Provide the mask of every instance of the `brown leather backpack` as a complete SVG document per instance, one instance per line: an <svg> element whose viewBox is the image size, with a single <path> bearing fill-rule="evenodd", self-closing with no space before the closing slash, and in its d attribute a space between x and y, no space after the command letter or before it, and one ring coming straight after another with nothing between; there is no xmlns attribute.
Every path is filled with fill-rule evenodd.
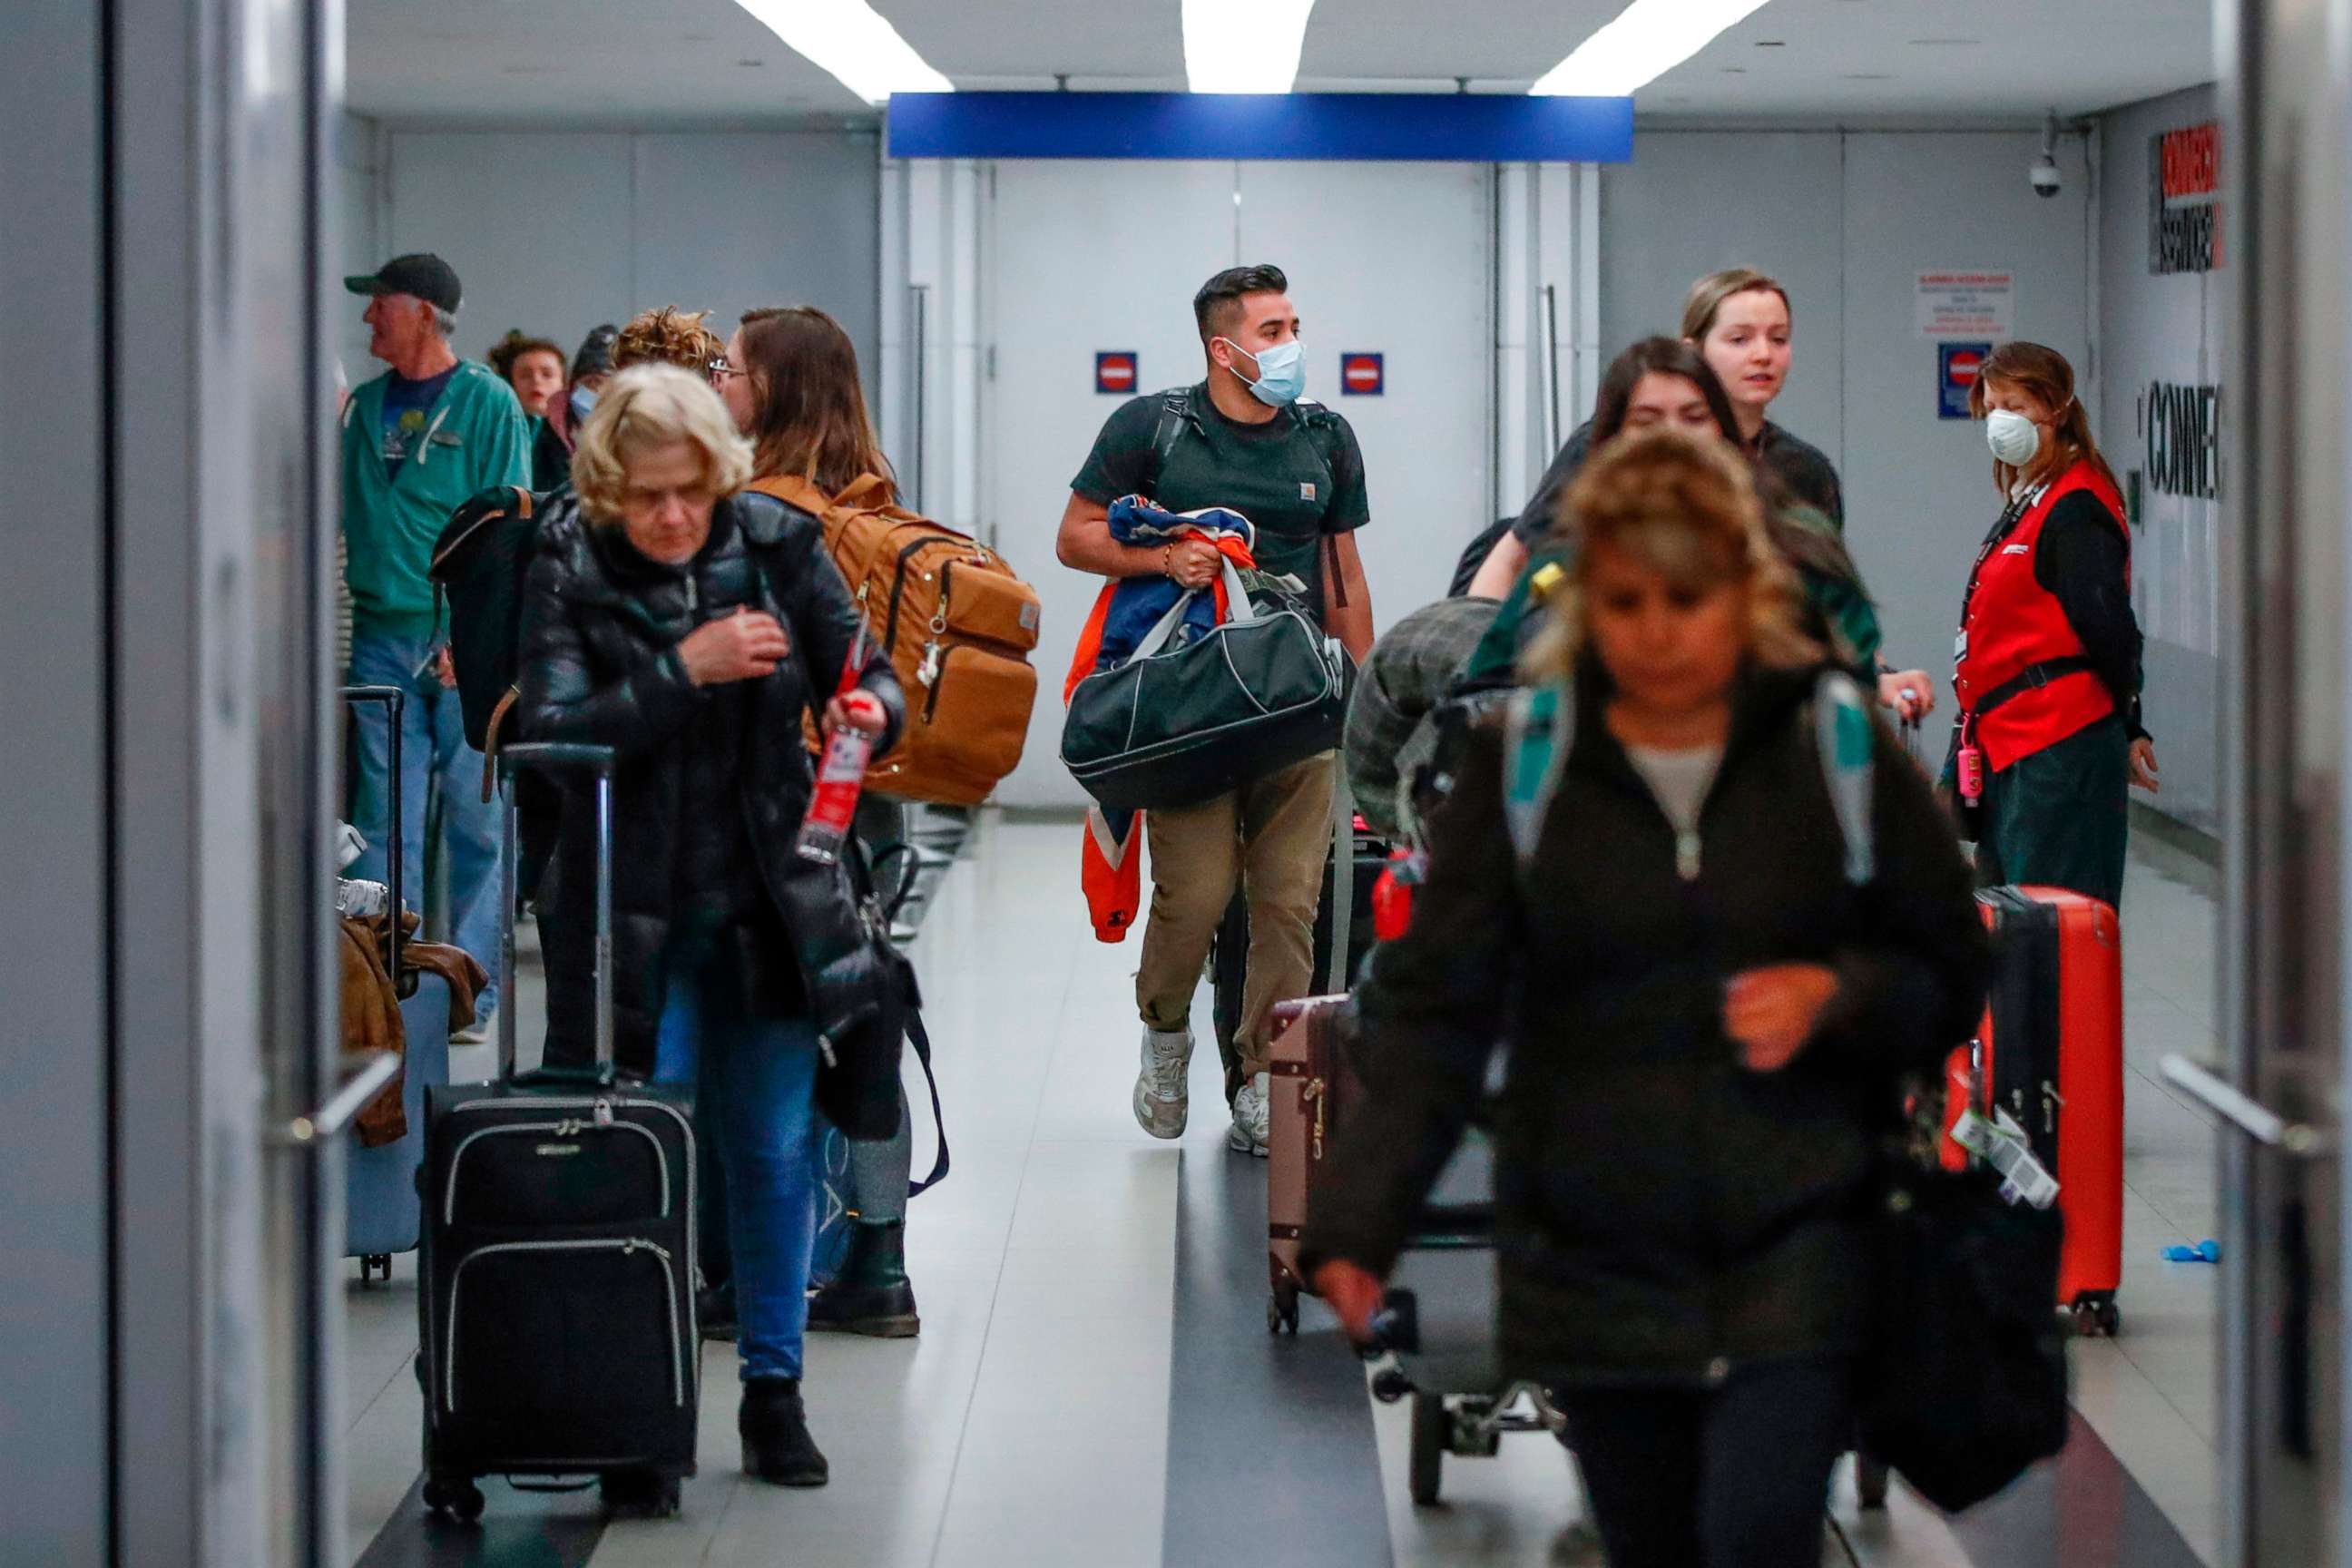
<svg viewBox="0 0 2352 1568"><path fill-rule="evenodd" d="M969 536L887 501L887 481L868 474L830 498L814 483L793 475L757 479L748 487L813 514L821 521L829 552L866 616L868 631L887 654L907 693L907 722L898 745L868 770L866 786L898 800L977 805L1018 764L1025 743L1038 679L1028 660L1039 639L1040 598L997 553Z"/></svg>

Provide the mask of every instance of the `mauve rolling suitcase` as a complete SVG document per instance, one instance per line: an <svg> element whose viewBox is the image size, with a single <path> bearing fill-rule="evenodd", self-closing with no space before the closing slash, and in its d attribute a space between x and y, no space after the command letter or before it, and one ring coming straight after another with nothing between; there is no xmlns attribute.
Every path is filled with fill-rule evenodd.
<svg viewBox="0 0 2352 1568"><path fill-rule="evenodd" d="M2057 1202L2065 1222L2058 1298L2085 1334L2112 1335L2121 1323L2116 1300L2122 1263L2123 1077L2121 950L2117 912L2102 901L2056 889L2013 887L1980 891L1978 902L1993 939L1994 964L1988 1007L1978 1040L1950 1058L1946 1096L1948 1125L1970 1106L2004 1110L2027 1133L2032 1153L2059 1183ZM1943 1157L1956 1167L1968 1156L1948 1137Z"/></svg>
<svg viewBox="0 0 2352 1568"><path fill-rule="evenodd" d="M607 747L521 743L500 751L507 804L500 994L512 999L515 852L511 776L520 767L562 768L592 773L597 825L596 1067L515 1076L515 1007L500 1007L498 1080L435 1089L427 1095L420 1333L427 1507L469 1520L482 1510L481 1475L596 1476L610 1503L672 1514L694 1462L700 1350L695 1316L697 1154L689 1106L680 1096L619 1079L614 1068L610 827L614 759Z"/></svg>

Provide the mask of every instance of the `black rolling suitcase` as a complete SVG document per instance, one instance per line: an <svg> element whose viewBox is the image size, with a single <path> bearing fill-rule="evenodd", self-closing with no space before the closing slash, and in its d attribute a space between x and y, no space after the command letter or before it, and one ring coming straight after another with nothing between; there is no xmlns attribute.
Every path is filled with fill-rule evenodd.
<svg viewBox="0 0 2352 1568"><path fill-rule="evenodd" d="M522 743L503 748L498 760L507 804L499 994L514 997L514 773L527 767L591 773L597 819L596 1062L593 1068L515 1074L515 1008L499 1009L499 1076L490 1083L436 1087L426 1097L419 1375L426 1395L425 1501L433 1510L470 1520L485 1506L476 1480L486 1474L595 1478L611 1507L674 1514L684 1478L695 1469L700 1347L695 1317L697 1160L689 1102L683 1096L619 1079L614 1067L610 823L614 757L607 747Z"/></svg>

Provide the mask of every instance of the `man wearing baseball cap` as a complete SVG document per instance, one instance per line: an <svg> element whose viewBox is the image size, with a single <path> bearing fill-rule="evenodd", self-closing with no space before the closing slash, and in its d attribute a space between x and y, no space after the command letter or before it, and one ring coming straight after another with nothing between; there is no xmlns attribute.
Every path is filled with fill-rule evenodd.
<svg viewBox="0 0 2352 1568"><path fill-rule="evenodd" d="M434 546L454 510L479 489L530 483L528 425L510 386L485 365L458 359L448 346L463 296L459 279L442 258L421 253L396 257L373 274L345 278L349 291L369 297L370 353L391 369L353 391L341 419L341 513L353 622L349 677L352 684L394 685L406 692L402 734L403 899L412 909L423 909L424 823L429 779L439 778L451 928L447 936L495 973L500 817L480 796L482 756L467 744L457 693L443 687L435 670L440 631L427 567ZM382 710L368 707L359 715L360 757L352 816L370 846L354 876L382 880L385 874L388 742ZM498 998L492 989L479 998L475 1026L457 1038L483 1040Z"/></svg>

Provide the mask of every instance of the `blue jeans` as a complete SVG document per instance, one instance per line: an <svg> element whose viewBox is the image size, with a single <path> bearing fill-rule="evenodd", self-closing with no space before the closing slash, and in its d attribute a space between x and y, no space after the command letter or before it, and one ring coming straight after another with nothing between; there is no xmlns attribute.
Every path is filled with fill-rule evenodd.
<svg viewBox="0 0 2352 1568"><path fill-rule="evenodd" d="M725 1184L725 1212L734 1284L743 1379L801 1377L818 1176L812 1156L814 1082L818 1054L814 1028L805 1017L783 1019L735 1016L708 1004L708 991L727 996L740 987L706 984L704 969L680 963L670 973L657 1034L655 1081L694 1088L698 1136L714 1140Z"/></svg>
<svg viewBox="0 0 2352 1568"><path fill-rule="evenodd" d="M459 694L443 688L433 670L417 671L435 644L425 635L377 631L362 626L353 630L349 677L352 684L393 686L407 693L403 720L401 783L403 875L399 897L413 910L422 912L425 852L424 830L430 784L438 782L449 893L450 941L474 957L492 977L477 1000L478 1016L487 1018L497 1005L500 812L498 803L480 800L482 754L466 742ZM363 703L357 708L359 768L352 805L353 824L369 846L347 875L379 881L387 877L388 740L383 706Z"/></svg>

